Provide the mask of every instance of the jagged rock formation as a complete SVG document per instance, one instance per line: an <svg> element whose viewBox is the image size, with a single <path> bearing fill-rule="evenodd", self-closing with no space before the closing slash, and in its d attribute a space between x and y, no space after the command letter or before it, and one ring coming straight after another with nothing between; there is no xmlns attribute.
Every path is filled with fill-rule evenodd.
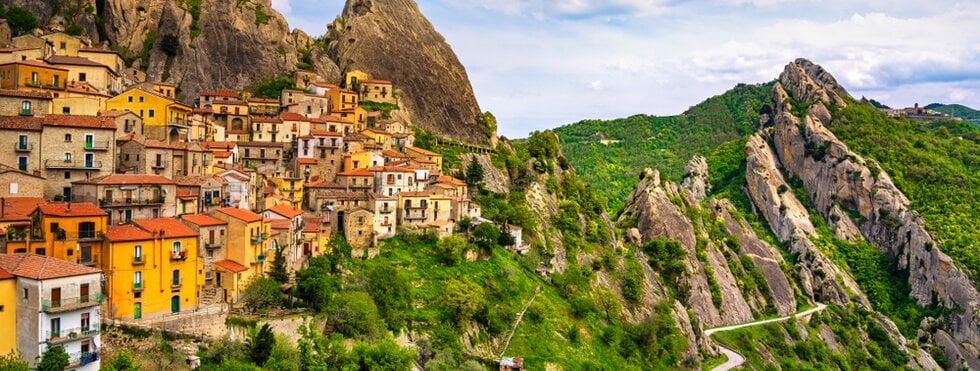
<svg viewBox="0 0 980 371"><path fill-rule="evenodd" d="M935 301L953 310L945 326L932 334L936 342L944 347L951 366L980 369L980 332L977 327L980 320L980 296L970 279L955 266L950 258L938 249L919 215L909 208L909 201L879 166L850 151L827 127L833 120L832 109L845 106L851 98L825 70L807 60L799 59L786 66L772 92L774 116L769 124L772 128L750 141L745 148L751 164L747 170L750 191L756 185L753 200L769 219L779 219L772 207L772 187L782 178L776 179L764 157L769 156L773 164L779 163L786 172L800 179L819 213L831 222L838 235L857 238L857 231L880 249L898 258L899 268L908 270L912 298L927 306ZM781 239L786 237L779 220L770 220ZM861 215L861 223L853 219L845 210ZM810 107L802 113L793 104ZM766 169L767 176L755 172L759 167ZM767 142L772 144L772 150L765 155ZM794 236L806 236L801 228Z"/></svg>
<svg viewBox="0 0 980 371"><path fill-rule="evenodd" d="M414 0L348 0L342 15L331 26L331 39L330 54L343 71L362 70L374 76L394 81L402 93L399 100L403 109L411 112L413 124L433 133L457 139L472 144L487 145L491 141L477 120L480 110L465 70L449 45L422 14Z"/></svg>
<svg viewBox="0 0 980 371"><path fill-rule="evenodd" d="M707 159L702 156L694 156L685 169L685 173L682 184L682 188L684 188L688 196L692 197L695 201L700 202L706 198L711 186L708 179L708 170Z"/></svg>

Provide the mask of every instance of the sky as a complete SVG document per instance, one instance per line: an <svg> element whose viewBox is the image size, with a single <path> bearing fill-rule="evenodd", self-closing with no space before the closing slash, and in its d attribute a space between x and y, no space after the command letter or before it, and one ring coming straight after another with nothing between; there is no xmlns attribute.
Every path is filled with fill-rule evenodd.
<svg viewBox="0 0 980 371"><path fill-rule="evenodd" d="M830 0L816 1L766 0L417 0L421 10L451 45L468 73L481 109L496 115L500 134L512 138L525 137L531 131L556 127L586 119L613 119L637 114L676 115L709 97L722 93L739 83L762 83L775 79L787 63L802 56L828 69L854 97L869 97L896 108L938 102L980 106L980 1ZM343 8L344 0L271 0L291 25L318 36Z"/></svg>

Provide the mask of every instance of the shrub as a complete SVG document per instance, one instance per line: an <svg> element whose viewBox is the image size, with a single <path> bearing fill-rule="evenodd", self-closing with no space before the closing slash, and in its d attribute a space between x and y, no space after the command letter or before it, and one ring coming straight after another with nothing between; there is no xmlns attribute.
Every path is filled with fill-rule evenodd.
<svg viewBox="0 0 980 371"><path fill-rule="evenodd" d="M445 264L454 265L462 261L463 254L468 245L466 241L461 237L453 235L449 235L442 238L437 242L434 248L435 255Z"/></svg>
<svg viewBox="0 0 980 371"><path fill-rule="evenodd" d="M269 358L276 341L270 325L267 323L261 326L258 330L250 333L247 345L250 351L249 356L252 362L260 366L264 365Z"/></svg>
<svg viewBox="0 0 980 371"><path fill-rule="evenodd" d="M377 306L367 293L356 291L346 291L337 294L331 302L327 324L328 328L347 336L364 336L373 338L381 334L384 324L378 313Z"/></svg>
<svg viewBox="0 0 980 371"><path fill-rule="evenodd" d="M283 296L278 282L269 278L259 277L252 282L245 290L242 294L241 300L244 306L254 311L258 311L281 306L283 302Z"/></svg>

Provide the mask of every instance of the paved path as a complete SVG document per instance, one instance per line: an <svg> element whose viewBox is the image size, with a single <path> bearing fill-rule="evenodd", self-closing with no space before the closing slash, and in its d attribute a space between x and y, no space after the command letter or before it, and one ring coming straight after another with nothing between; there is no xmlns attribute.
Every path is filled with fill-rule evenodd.
<svg viewBox="0 0 980 371"><path fill-rule="evenodd" d="M788 316L736 325L714 328L705 330L705 336L709 337L714 333L734 330L742 328L761 325L770 323L787 321L792 317L802 317L824 310L827 306L821 303L816 303L816 307ZM727 371L740 366L745 362L745 358L741 354L720 344L719 345L721 352L726 355L728 360L724 363L712 369L712 371Z"/></svg>
<svg viewBox="0 0 980 371"><path fill-rule="evenodd" d="M503 358L505 354L511 340L518 326L521 322L525 313L532 304L534 300L539 293L541 288L540 283L536 288L531 298L517 315L509 335L507 337L501 351L499 359Z"/></svg>

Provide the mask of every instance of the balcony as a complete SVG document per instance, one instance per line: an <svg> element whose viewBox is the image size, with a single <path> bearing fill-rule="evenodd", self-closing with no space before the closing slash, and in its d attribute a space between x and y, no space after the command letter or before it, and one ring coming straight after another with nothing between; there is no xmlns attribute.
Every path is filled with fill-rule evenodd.
<svg viewBox="0 0 980 371"><path fill-rule="evenodd" d="M29 152L33 151L33 144L31 143L21 143L19 142L14 144L14 150L17 152Z"/></svg>
<svg viewBox="0 0 980 371"><path fill-rule="evenodd" d="M187 250L182 250L178 251L171 251L170 258L171 261L181 261L186 260L187 256Z"/></svg>
<svg viewBox="0 0 980 371"><path fill-rule="evenodd" d="M137 197L117 199L112 199L108 200L102 199L99 202L100 207L108 208L111 207L119 207L142 206L159 205L165 202L163 195L156 198L137 198Z"/></svg>
<svg viewBox="0 0 980 371"><path fill-rule="evenodd" d="M266 257L264 254L260 254L250 263L253 264L261 264L265 261Z"/></svg>
<svg viewBox="0 0 980 371"><path fill-rule="evenodd" d="M83 339L88 337L92 337L100 333L100 323L95 323L85 327L77 327L69 329L63 329L59 331L46 331L46 342L53 345L54 344Z"/></svg>
<svg viewBox="0 0 980 371"><path fill-rule="evenodd" d="M102 231L88 230L81 230L77 232L68 232L62 229L54 233L55 240L61 241L72 240L77 240L81 242L96 242L104 239L104 235Z"/></svg>
<svg viewBox="0 0 980 371"><path fill-rule="evenodd" d="M101 293L84 296L82 296L71 298L63 298L57 301L46 300L42 301L42 310L48 313L55 313L62 312L99 305L106 297Z"/></svg>
<svg viewBox="0 0 980 371"><path fill-rule="evenodd" d="M81 160L77 161L69 160L63 160L49 159L45 161L45 168L50 169L58 169L81 170L101 170L103 166L102 161L87 161Z"/></svg>
<svg viewBox="0 0 980 371"><path fill-rule="evenodd" d="M179 279L175 281L172 280L171 283L171 288L180 288L182 285L182 281L183 280Z"/></svg>
<svg viewBox="0 0 980 371"><path fill-rule="evenodd" d="M69 361L68 368L84 366L85 365L98 361L100 356L98 351L92 351L88 352L75 352L69 355Z"/></svg>
<svg viewBox="0 0 980 371"><path fill-rule="evenodd" d="M224 244L224 240L219 238L212 241L205 241L204 245L206 249L211 249L209 250L217 249L221 248Z"/></svg>
<svg viewBox="0 0 980 371"><path fill-rule="evenodd" d="M21 109L20 111L20 115L23 116L29 116L33 115L33 111L30 109Z"/></svg>
<svg viewBox="0 0 980 371"><path fill-rule="evenodd" d="M110 147L110 141L86 141L84 145L84 150L101 151L107 151Z"/></svg>
<svg viewBox="0 0 980 371"><path fill-rule="evenodd" d="M419 214L406 214L403 219L410 220L424 220L428 218L427 214L426 213L423 213Z"/></svg>
<svg viewBox="0 0 980 371"><path fill-rule="evenodd" d="M29 78L24 80L24 85L28 87L40 88L45 89L54 89L63 90L64 86L59 84L55 82L49 83L42 83L41 81Z"/></svg>
<svg viewBox="0 0 980 371"><path fill-rule="evenodd" d="M133 282L133 291L141 291L144 289L144 285L142 285L142 282Z"/></svg>
<svg viewBox="0 0 980 371"><path fill-rule="evenodd" d="M251 239L251 243L254 244L259 244L266 240L268 240L269 237L268 233L263 233L261 234L256 236L252 236Z"/></svg>
<svg viewBox="0 0 980 371"><path fill-rule="evenodd" d="M143 265L145 262L143 257L141 256L133 256L132 259L132 264L135 265Z"/></svg>
<svg viewBox="0 0 980 371"><path fill-rule="evenodd" d="M169 161L155 161L151 162L150 167L153 169L165 169L168 165Z"/></svg>

